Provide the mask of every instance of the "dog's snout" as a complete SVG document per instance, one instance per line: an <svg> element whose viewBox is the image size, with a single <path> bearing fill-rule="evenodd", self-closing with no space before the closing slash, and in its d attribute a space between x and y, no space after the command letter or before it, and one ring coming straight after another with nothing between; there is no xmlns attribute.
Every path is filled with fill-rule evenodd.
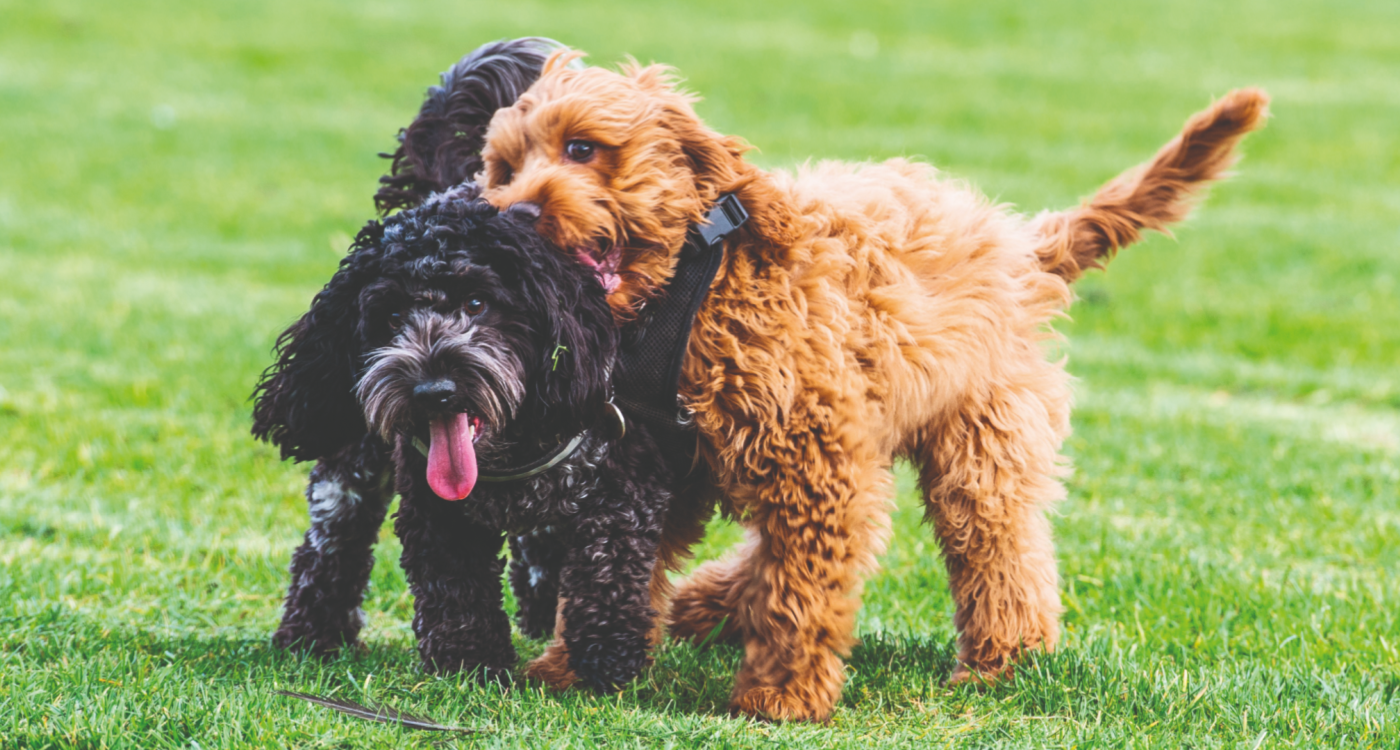
<svg viewBox="0 0 1400 750"><path fill-rule="evenodd" d="M534 223L538 221L542 214L542 209L539 204L531 202L518 202L513 204L507 209L506 213L514 219L530 223Z"/></svg>
<svg viewBox="0 0 1400 750"><path fill-rule="evenodd" d="M413 390L413 397L418 406L425 409L436 409L446 406L456 392L455 384L449 379L439 379L418 384Z"/></svg>

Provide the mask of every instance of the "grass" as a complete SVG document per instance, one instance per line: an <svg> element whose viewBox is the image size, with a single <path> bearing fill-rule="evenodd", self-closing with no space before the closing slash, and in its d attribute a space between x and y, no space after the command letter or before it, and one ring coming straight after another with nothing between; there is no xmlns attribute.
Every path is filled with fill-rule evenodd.
<svg viewBox="0 0 1400 750"><path fill-rule="evenodd" d="M1041 3L662 3L286 1L0 3L0 537L0 747L1015 747L1394 747L1400 740L1400 507L1400 304L1400 137L1399 5L1385 0L1122 3L1070 0ZM728 719L723 710L738 651L669 644L635 686L615 697L490 689L417 671L396 541L384 538L368 599L367 650L322 664L270 649L290 553L304 528L303 473L248 438L248 394L276 333L303 309L365 219L385 151L440 69L483 40L539 33L570 41L608 64L627 54L674 63L705 98L700 111L718 129L747 136L764 166L787 166L812 156L864 159L916 154L1028 211L1064 206L1151 151L1211 97L1239 85L1264 85L1275 95L1275 121L1248 142L1240 171L1174 239L1152 238L1081 284L1066 347L1079 382L1069 497L1055 518L1066 604L1064 648L987 691L941 688L952 667L951 604L935 541L920 523L910 475L901 469L895 539L867 593L846 694L830 726L766 726ZM277 687L375 701L481 732L452 738L357 722L271 694ZM737 535L718 523L700 553L715 556Z"/></svg>

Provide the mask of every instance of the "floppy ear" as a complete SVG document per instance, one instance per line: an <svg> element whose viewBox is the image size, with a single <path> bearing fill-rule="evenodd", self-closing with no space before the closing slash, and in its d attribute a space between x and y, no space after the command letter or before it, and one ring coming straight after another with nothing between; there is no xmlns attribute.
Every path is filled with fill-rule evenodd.
<svg viewBox="0 0 1400 750"><path fill-rule="evenodd" d="M366 281L377 275L383 228L373 221L360 232L350 253L342 260L338 271L314 299L308 312L280 335L275 346L277 361L264 372L252 395L255 399L253 436L280 446L283 459L318 460L362 439L367 431L362 411L353 390L360 358L358 330L359 320L359 294Z"/></svg>
<svg viewBox="0 0 1400 750"><path fill-rule="evenodd" d="M746 165L742 160L743 154L750 148L742 139L732 136L723 136L707 128L686 105L684 111L675 111L669 106L664 111L664 121L677 138L696 178L697 187L708 202L716 199L719 193L733 191L744 178Z"/></svg>
<svg viewBox="0 0 1400 750"><path fill-rule="evenodd" d="M619 334L604 290L591 271L564 257L559 250L545 245L530 228L522 228L525 240L520 246L526 259L518 282L524 297L536 303L533 348L539 354L531 376L541 415L567 422L589 424L599 419L609 394L609 369L617 351Z"/></svg>
<svg viewBox="0 0 1400 750"><path fill-rule="evenodd" d="M419 205L430 195L472 178L482 169L481 153L487 128L497 108L509 107L537 80L548 56L563 46L558 42L538 36L485 43L440 75L441 85L430 88L415 120L398 134L399 145L394 153L380 155L392 160L390 173L380 178L381 186L375 196L375 205L382 214Z"/></svg>
<svg viewBox="0 0 1400 750"><path fill-rule="evenodd" d="M589 279L585 279L596 287L581 295L557 294L546 298L545 310L547 323L543 331L544 346L537 376L540 396L549 412L587 424L597 420L608 397L609 365L614 359L617 345L617 330L601 287ZM589 272L579 269L573 272L581 275Z"/></svg>
<svg viewBox="0 0 1400 750"><path fill-rule="evenodd" d="M752 148L740 137L723 135L708 128L690 106L694 98L671 87L659 94L663 99L660 120L676 139L692 171L697 192L703 205L713 205L724 193L735 193L751 217L743 229L750 234L778 247L785 247L797 241L800 235L795 225L796 217L789 205L790 201L761 170L745 161L742 156Z"/></svg>
<svg viewBox="0 0 1400 750"><path fill-rule="evenodd" d="M676 139L695 177L696 185L703 201L708 204L717 199L718 193L732 191L743 178L744 164L741 156L751 148L741 139L733 136L724 136L706 127L692 107L700 98L682 88L673 68L656 64L643 67L631 58L622 66L622 74L631 80L632 84L660 104L659 122Z"/></svg>

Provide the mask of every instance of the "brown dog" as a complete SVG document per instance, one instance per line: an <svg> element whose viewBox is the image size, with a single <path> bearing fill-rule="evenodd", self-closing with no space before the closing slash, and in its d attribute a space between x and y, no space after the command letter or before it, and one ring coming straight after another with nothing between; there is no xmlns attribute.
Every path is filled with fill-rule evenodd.
<svg viewBox="0 0 1400 750"><path fill-rule="evenodd" d="M1070 391L1063 365L1044 356L1051 323L1071 301L1069 283L1150 229L1161 229L1187 215L1193 194L1231 165L1235 143L1265 120L1267 97L1258 90L1236 90L1196 116L1151 162L1114 180L1078 208L1027 220L929 167L897 159L880 164L823 163L790 173L762 171L744 161L745 143L707 129L665 67L626 65L621 72L565 67L579 52L555 54L541 78L512 108L497 112L487 135L485 196L499 207L537 217L539 231L617 280L609 300L621 321L635 314L671 277L686 233L724 193L736 193L753 218L728 243L723 264L695 324L682 377L682 393L702 436L702 452L725 509L749 529L749 540L734 556L701 566L677 591L667 620L675 636L698 638L720 629L747 649L732 696L735 711L776 719L826 719L840 693L864 576L872 572L888 535L892 461L903 456L920 467L928 514L942 545L957 610L961 662L951 681L1001 674L1023 649L1054 647L1062 608L1047 509L1063 496L1060 444L1069 431ZM699 535L708 510L702 505L672 510L659 567L672 567ZM658 610L665 612L666 582L660 575L652 587Z"/></svg>

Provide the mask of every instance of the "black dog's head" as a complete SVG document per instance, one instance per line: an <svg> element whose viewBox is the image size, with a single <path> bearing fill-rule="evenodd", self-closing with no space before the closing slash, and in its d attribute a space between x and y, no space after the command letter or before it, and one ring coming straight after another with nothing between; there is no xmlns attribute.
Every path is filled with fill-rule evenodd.
<svg viewBox="0 0 1400 750"><path fill-rule="evenodd" d="M255 393L253 434L280 446L284 458L311 460L328 456L375 431L390 443L417 437L429 443L428 478L435 492L447 499L465 498L476 478L476 454L502 455L513 446L572 434L599 421L606 403L608 370L617 345L617 332L598 280L546 243L529 225L515 222L477 199L474 187L464 186L432 197L420 207L365 226L335 276L315 298L309 311L277 339L278 361L264 373Z"/></svg>
<svg viewBox="0 0 1400 750"><path fill-rule="evenodd" d="M472 51L440 76L441 85L431 87L415 120L398 134L399 146L393 154L380 154L392 160L391 172L380 179L381 186L374 201L382 213L416 206L433 193L472 179L483 167L480 155L488 125L497 109L511 106L538 77L548 56L564 45L548 38L528 37L487 43Z"/></svg>

